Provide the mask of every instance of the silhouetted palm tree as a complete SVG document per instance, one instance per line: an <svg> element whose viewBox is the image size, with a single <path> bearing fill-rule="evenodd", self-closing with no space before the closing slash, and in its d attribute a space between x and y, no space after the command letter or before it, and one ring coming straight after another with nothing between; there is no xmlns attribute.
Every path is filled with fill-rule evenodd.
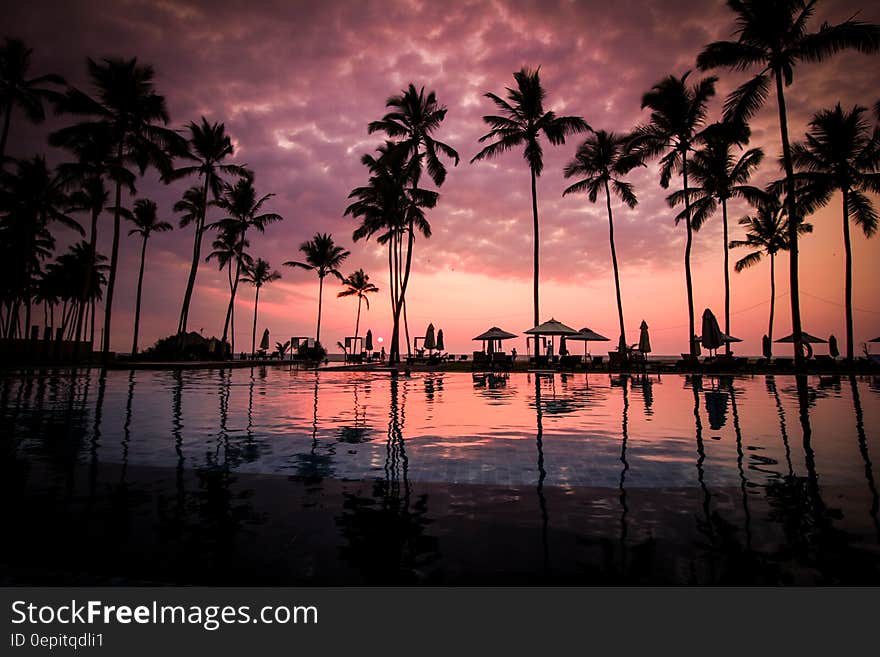
<svg viewBox="0 0 880 657"><path fill-rule="evenodd" d="M134 164L142 175L150 167L156 167L165 177L172 172L172 156L185 152L185 141L175 131L162 127L170 122L164 97L155 92L153 80L154 72L152 66L139 66L136 57L128 60L119 59L87 60L89 76L97 91L97 97L93 98L78 90L69 90L61 106L65 112L92 117L91 119L57 131L50 136L50 143L57 146L67 146L85 141L96 134L106 135L112 140L107 165L108 176L115 182L114 231L105 306L104 334L102 348L105 358L109 351L111 336L112 308L118 262L122 201L121 196L123 184L127 184L131 193L131 173L126 171L128 165Z"/></svg>
<svg viewBox="0 0 880 657"><path fill-rule="evenodd" d="M51 311L53 305L59 302L63 303L61 311L61 326L62 334L69 333L68 338L73 337L76 328L71 319L74 314L78 317L86 315L84 310L86 306L92 305L101 300L107 272L106 257L100 254L92 254L90 245L85 240L72 245L67 251L47 266L41 282L41 299L49 302ZM54 312L51 312L52 318L50 325L54 327ZM86 280L90 282L88 287L83 287Z"/></svg>
<svg viewBox="0 0 880 657"><path fill-rule="evenodd" d="M193 249L193 256L180 316L178 333L186 333L188 314L200 259L202 238L205 227L205 219L209 192L215 201L223 193L223 182L220 174L245 175L245 169L239 165L220 164L223 159L234 154L234 149L230 138L225 131L225 125L221 123L210 123L203 116L200 124L191 121L187 126L190 132L188 159L196 160L197 164L176 169L171 177L177 179L195 174L205 179L199 194L200 202L195 202L194 198L189 199L197 213L193 219L196 224Z"/></svg>
<svg viewBox="0 0 880 657"><path fill-rule="evenodd" d="M808 24L815 10L816 0L728 0L728 6L736 15L736 40L714 42L706 46L697 58L697 65L702 70L721 67L741 71L758 68L759 72L733 92L725 102L725 118L743 122L752 117L765 102L770 93L771 78L775 83L786 184L786 200L789 216L795 216L797 205L793 166L788 131L788 120L783 87L792 85L795 65L802 62L818 62L844 49L853 49L866 53L876 52L880 47L880 26L852 19L836 25L822 24L817 32L809 32ZM799 299L797 220L788 223L790 234L790 289L792 324L796 362L802 364L801 336L802 332Z"/></svg>
<svg viewBox="0 0 880 657"><path fill-rule="evenodd" d="M617 256L614 239L614 228L611 203L611 187L616 196L632 210L638 202L631 183L624 182L621 178L636 167L645 165L640 156L629 149L632 137L599 130L585 140L578 149L573 160L568 163L564 170L565 177L584 176L583 179L564 189L563 196L577 192L586 192L591 203L596 203L600 190L604 191L605 195L609 226L609 237L613 267L620 333L618 349L622 351L627 347Z"/></svg>
<svg viewBox="0 0 880 657"><path fill-rule="evenodd" d="M62 85L66 83L61 76L49 74L32 78L27 77L30 66L30 61L33 50L28 48L20 39L6 38L0 48L0 110L3 114L3 123L0 135L0 167L4 161L13 108L17 107L22 110L28 119L35 123L41 123L45 118L44 101L58 102L62 94L43 85L49 84Z"/></svg>
<svg viewBox="0 0 880 657"><path fill-rule="evenodd" d="M230 295L234 288L233 273L237 259L241 258L243 270L253 265L253 259L247 251L251 243L246 239L240 242L237 230L222 230L212 244L213 249L204 260L209 263L212 259L218 260L218 267L221 272L225 268L227 272ZM230 336L231 353L235 354L235 331L234 304L233 306L230 321ZM197 188L189 188L195 191L197 198L201 198L201 191Z"/></svg>
<svg viewBox="0 0 880 657"><path fill-rule="evenodd" d="M552 111L544 111L545 91L541 85L539 77L539 69L531 70L524 68L514 74L516 89L507 87L507 101L492 93L485 94L495 105L502 115L486 115L482 120L491 127L490 131L479 139L480 143L491 142L472 158L471 163L484 159L491 159L514 148L524 146L523 154L530 168L534 245L534 279L533 283L534 325L539 325L539 229L536 180L543 172L543 149L539 140L542 133L552 145L564 145L566 136L591 130L589 126L580 116L558 116Z"/></svg>
<svg viewBox="0 0 880 657"><path fill-rule="evenodd" d="M361 312L361 306L362 302L366 303L367 309L369 310L369 301L368 294L378 292L379 288L374 284L369 282L369 277L362 268L354 272L344 279L342 283L345 288L337 294L337 298L353 296L356 296L358 300L358 307L355 332L353 337L357 338L359 334L359 323Z"/></svg>
<svg viewBox="0 0 880 657"><path fill-rule="evenodd" d="M437 102L435 92L425 93L424 86L418 91L411 83L403 93L390 97L385 105L392 110L379 121L371 122L368 127L369 132L384 132L394 142L387 142L388 152L387 156L401 161L402 172L409 176L411 189L418 190L424 160L429 176L438 187L445 181L446 168L437 153L452 159L456 167L459 161L459 154L448 145L434 138L431 134L440 127L448 109ZM406 322L406 309L405 298L411 269L413 245L415 237L414 222L412 216L407 225L407 243L403 273L398 294L399 302L394 309L396 317L392 339L392 352L395 351L395 341L399 341L399 316L402 310ZM407 350L411 349L407 330Z"/></svg>
<svg viewBox="0 0 880 657"><path fill-rule="evenodd" d="M255 353L255 338L257 326L257 321L258 305L260 289L265 285L280 279L281 277L280 273L271 269L270 262L257 258L253 263L247 266L241 279L244 282L250 284L255 287L254 317L253 321L252 342L252 357Z"/></svg>
<svg viewBox="0 0 880 657"><path fill-rule="evenodd" d="M707 77L692 85L688 84L689 71L680 78L670 75L655 85L643 96L642 107L651 109L650 123L636 129L634 147L647 158L664 154L660 161L660 184L667 189L674 171L682 175L685 214L676 216L676 226L682 217L686 226L685 269L688 307L688 342L690 354L694 355L696 345L691 337L695 336L693 293L690 263L692 245L691 198L692 191L688 183L689 166L688 155L693 149L706 118L708 100L714 95L717 78Z"/></svg>
<svg viewBox="0 0 880 657"><path fill-rule="evenodd" d="M258 199L253 183L253 178L251 174L241 178L233 185L226 185L224 193L216 204L231 215L211 225L234 234L238 240L235 258L235 273L232 280L232 288L223 331L222 342L226 342L239 280L243 265L243 255L247 231L252 228L264 233L267 225L284 219L275 213L261 213L263 204L275 194L266 194Z"/></svg>
<svg viewBox="0 0 880 657"><path fill-rule="evenodd" d="M842 193L843 231L845 254L846 357L851 360L854 356L852 299L852 251L849 226L850 219L861 228L867 238L876 234L878 223L877 213L868 194L880 192L880 127L872 127L865 118L866 108L857 106L845 112L838 102L835 108L818 112L811 121L805 142L792 144L792 162L799 172L795 174L797 179L806 186L817 206L826 204L836 190Z"/></svg>
<svg viewBox="0 0 880 657"><path fill-rule="evenodd" d="M361 160L371 173L368 185L353 189L348 198L358 199L347 207L344 214L360 218L362 223L353 233L353 240L368 239L375 235L379 244L388 246L390 294L395 323L389 357L389 363L400 362L399 341L393 337L399 333L399 318L403 300L401 296L403 274L403 239L408 232L411 237L416 230L427 238L431 236L431 228L424 211L436 206L439 193L411 186L413 176L408 170L414 166L414 161L397 156L401 151L395 151L393 142L387 142L376 150L380 156L364 155Z"/></svg>
<svg viewBox="0 0 880 657"><path fill-rule="evenodd" d="M85 234L80 224L67 214L70 203L62 178L47 166L45 158L40 155L30 159L17 161L15 171L0 170L0 235L10 248L7 257L11 270L13 287L11 291L13 296L9 299L7 336L12 338L12 331L18 320L18 309L23 302L25 306L25 333L29 332L32 293L39 277L41 263L54 249L54 238L50 230L51 224L58 223L74 230L81 235Z"/></svg>
<svg viewBox="0 0 880 657"><path fill-rule="evenodd" d="M316 343L320 345L320 332L322 305L323 282L326 275L332 274L341 281L345 279L338 270L350 254L350 252L335 244L330 234L316 233L312 240L304 242L299 246L299 250L305 255L305 262L289 261L282 263L286 266L296 267L316 272L319 279L319 290L318 311L316 335Z"/></svg>
<svg viewBox="0 0 880 657"><path fill-rule="evenodd" d="M131 221L136 226L129 231L129 235L139 234L142 239L141 253L137 289L132 348L131 353L136 355L138 351L138 338L143 276L144 272L146 249L148 240L153 233L173 230L172 224L158 219L156 202L148 199L138 199L134 205L133 211L124 211L125 218Z"/></svg>
<svg viewBox="0 0 880 657"><path fill-rule="evenodd" d="M770 282L771 292L768 337L772 346L775 303L775 257L781 251L788 251L790 246L787 215L778 196L767 194L763 201L756 203L756 214L742 217L738 223L746 228L747 232L744 240L730 240L729 248L748 248L753 250L734 264L735 271L740 272L759 263L766 254L770 259ZM801 221L797 231L802 234L812 232L812 225Z"/></svg>
<svg viewBox="0 0 880 657"><path fill-rule="evenodd" d="M726 123L715 123L704 129L701 135L702 147L696 151L689 163L690 172L698 185L692 189L691 224L694 230L699 230L703 224L717 209L717 202L721 203L724 258L724 333L730 335L730 296L727 201L736 196L756 203L763 195L762 190L746 184L763 159L763 151L759 148L749 149L737 158L732 150L736 147L741 149L748 141L749 129L745 126ZM684 195L681 190L670 195L667 200L673 206L684 202ZM726 353L730 354L730 342L724 344ZM684 212L679 215L680 219L685 217Z"/></svg>

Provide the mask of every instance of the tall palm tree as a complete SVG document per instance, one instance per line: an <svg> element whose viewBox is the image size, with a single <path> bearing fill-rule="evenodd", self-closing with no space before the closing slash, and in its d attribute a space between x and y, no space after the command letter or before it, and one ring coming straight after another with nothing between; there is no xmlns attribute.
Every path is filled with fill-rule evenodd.
<svg viewBox="0 0 880 657"><path fill-rule="evenodd" d="M25 332L30 330L31 297L40 273L40 263L53 251L55 241L50 229L52 224L61 224L83 235L84 231L78 222L67 214L70 203L63 180L56 171L49 168L43 155L29 159L17 161L15 171L0 170L0 226L4 226L3 237L12 247L9 259L15 263L15 275L19 289L8 319L17 318L17 308L23 302L25 306Z"/></svg>
<svg viewBox="0 0 880 657"><path fill-rule="evenodd" d="M852 19L835 25L823 23L816 32L809 31L808 26L818 0L728 0L727 4L736 16L736 41L719 41L708 44L698 56L697 65L702 71L720 67L740 71L758 68L759 72L733 92L725 102L725 118L742 122L752 117L762 106L770 94L771 81L775 82L786 187L786 200L789 217L795 217L797 203L784 88L792 84L795 66L802 62L819 62L842 50L852 49L865 53L872 53L880 49L880 26ZM801 366L803 360L801 345L802 330L799 299L797 220L788 223L790 243L790 300L796 363Z"/></svg>
<svg viewBox="0 0 880 657"><path fill-rule="evenodd" d="M318 311L316 335L316 343L320 345L320 333L323 285L324 279L328 274L332 274L341 281L345 279L338 269L351 253L342 247L335 244L330 234L315 233L313 239L302 243L298 248L305 256L304 261L289 261L282 263L286 266L296 267L316 272L319 279L319 290Z"/></svg>
<svg viewBox="0 0 880 657"><path fill-rule="evenodd" d="M62 129L50 135L50 143L56 146L68 146L86 141L98 134L106 136L110 141L106 166L109 178L115 183L114 218L114 229L105 306L103 352L105 358L109 352L111 337L112 310L118 264L122 209L122 186L126 185L132 194L131 174L127 167L134 164L142 175L148 167L155 167L166 181L172 170L172 157L185 152L185 140L173 130L164 127L170 121L164 97L156 93L154 86L154 69L150 66L139 66L136 58L126 60L121 59L87 60L88 72L97 94L94 98L76 89L69 90L60 106L65 112L90 117L84 121Z"/></svg>
<svg viewBox="0 0 880 657"><path fill-rule="evenodd" d="M437 103L435 91L431 91L426 96L424 86L418 91L411 83L407 89L387 99L386 106L391 109L381 120L372 122L368 126L368 133L383 132L393 141L388 156L402 161L403 170L411 177L410 183L413 190L418 190L424 161L430 178L439 188L444 183L447 171L438 153L453 160L454 167L459 163L459 155L455 149L433 137L433 133L439 128L447 113L447 108ZM406 307L405 298L411 269L413 244L415 237L414 221L412 217L407 226L407 245L399 296L400 302L394 310L398 316L402 310L406 326ZM395 340L399 340L396 328L392 336L392 347ZM407 328L407 346L408 352L410 347ZM397 320L394 327L400 327Z"/></svg>
<svg viewBox="0 0 880 657"><path fill-rule="evenodd" d="M379 244L388 245L389 287L394 323L389 359L392 364L400 361L399 344L399 320L403 303L402 292L406 290L404 285L403 242L406 235L413 237L416 231L428 239L431 235L431 227L425 215L425 210L435 207L439 196L437 192L416 187L412 184L413 174L409 171L416 163L412 160L406 160L391 141L377 148L378 158L366 153L361 160L371 174L367 185L353 189L348 198L357 199L347 207L344 214L359 218L363 222L353 233L353 240L368 239L375 235Z"/></svg>
<svg viewBox="0 0 880 657"><path fill-rule="evenodd" d="M217 259L219 271L226 269L230 293L231 295L234 287L233 272L239 257L242 263L242 271L253 265L253 258L247 251L251 243L246 239L240 243L237 229L232 230L222 230L212 244L213 249L204 260L209 263L212 259ZM230 320L230 343L231 353L235 354L235 321L233 304ZM189 188L195 190L196 194L200 199L200 190L196 188Z"/></svg>
<svg viewBox="0 0 880 657"><path fill-rule="evenodd" d="M263 233L267 225L282 220L281 216L276 213L263 213L262 208L266 201L275 195L267 194L258 199L253 183L253 175L249 173L232 185L226 185L224 193L216 203L219 207L227 212L229 216L211 225L235 235L238 241L235 257L235 273L232 280L232 288L221 341L226 343L238 285L244 262L244 249L248 230L253 228Z"/></svg>
<svg viewBox="0 0 880 657"><path fill-rule="evenodd" d="M690 261L693 235L691 200L692 191L689 186L689 155L693 150L705 122L708 101L714 95L717 78L707 77L691 85L687 82L690 72L686 72L681 78L669 74L642 97L642 107L651 109L650 123L636 129L633 145L645 158L663 155L660 161L660 183L663 188L668 188L673 173L680 173L682 178L685 212L675 217L676 226L683 217L686 229L685 271L688 307L688 342L690 354L694 355L696 345L692 338L695 334L693 291Z"/></svg>
<svg viewBox="0 0 880 657"><path fill-rule="evenodd" d="M21 109L29 120L35 123L41 123L45 118L44 101L58 102L62 94L44 85L62 85L66 83L61 76L49 74L31 78L27 77L33 50L28 48L20 39L6 38L0 48L0 111L3 115L3 123L0 129L0 167L4 162L13 109L17 107Z"/></svg>
<svg viewBox="0 0 880 657"><path fill-rule="evenodd" d="M171 177L177 179L196 174L204 179L199 194L200 201L194 205L197 215L193 218L196 223L191 266L181 310L178 333L186 333L189 310L200 260L202 235L205 229L206 212L209 193L215 201L221 196L223 189L221 174L245 175L245 169L239 165L221 164L224 159L235 154L232 141L225 131L225 125L221 123L210 123L202 116L200 125L191 121L187 127L190 133L187 158L197 161L195 165L177 168Z"/></svg>
<svg viewBox="0 0 880 657"><path fill-rule="evenodd" d="M241 280L255 287L254 317L253 321L252 342L252 357L255 353L255 340L257 325L257 319L258 305L260 289L265 285L280 279L281 277L280 273L271 269L270 263L258 257L253 263L245 268L244 273Z"/></svg>
<svg viewBox="0 0 880 657"><path fill-rule="evenodd" d="M817 205L826 205L835 191L840 191L842 196L843 233L845 252L845 294L847 358L851 360L854 356L852 295L852 251L849 224L850 220L860 227L867 238L877 233L878 215L868 194L880 192L880 127L872 127L865 116L867 108L856 106L846 112L839 103L834 108L820 111L812 118L805 142L792 144L792 163L800 171L794 175L810 192Z"/></svg>
<svg viewBox="0 0 880 657"><path fill-rule="evenodd" d="M724 333L730 336L730 296L728 232L728 200L734 197L743 198L755 202L763 197L762 190L746 184L763 159L763 151L759 148L749 149L737 158L733 149L740 148L747 143L750 132L746 126L726 123L715 123L704 129L701 135L702 147L694 153L689 163L690 172L698 186L692 188L691 224L694 230L699 230L705 222L715 211L720 201L722 212L722 225L724 257ZM667 200L672 207L684 202L683 191L671 193ZM730 354L730 342L725 342L726 353ZM678 218L684 218L684 211Z"/></svg>
<svg viewBox="0 0 880 657"><path fill-rule="evenodd" d="M768 195L756 204L756 213L742 217L738 223L746 228L745 240L732 240L729 244L729 248L748 248L753 250L735 263L734 268L738 273L759 263L765 254L770 260L770 279L771 293L769 323L767 335L772 346L776 289L775 284L775 258L778 252L790 250L790 239L788 228L787 212L778 196ZM812 224L800 221L797 229L800 234L812 232Z"/></svg>
<svg viewBox="0 0 880 657"><path fill-rule="evenodd" d="M514 148L524 146L523 155L529 166L531 178L531 190L533 223L534 255L533 292L534 324L539 325L539 228L536 180L543 172L543 149L539 138L543 134L552 145L564 145L566 136L591 130L589 126L580 116L558 116L552 111L544 111L545 91L540 83L539 69L531 70L524 67L513 75L516 82L516 88L507 87L507 101L493 93L484 94L495 104L501 115L485 115L482 120L492 129L479 139L480 143L491 142L471 159L471 163L481 160L494 158Z"/></svg>
<svg viewBox="0 0 880 657"><path fill-rule="evenodd" d="M147 242L153 233L170 231L174 227L169 223L158 219L157 206L154 201L147 199L138 199L135 203L132 211L124 211L125 218L131 221L135 227L130 230L128 234L141 236L142 240L139 273L138 278L132 347L131 354L138 354L138 339L143 277L144 271Z"/></svg>
<svg viewBox="0 0 880 657"><path fill-rule="evenodd" d="M577 192L586 192L591 203L596 203L600 191L604 191L609 225L609 237L617 303L620 334L617 348L622 351L626 348L625 325L620 286L619 270L614 239L614 228L611 201L611 188L616 197L630 208L634 208L638 202L631 183L623 181L622 177L638 166L644 166L641 157L630 150L631 136L600 130L589 136L579 147L574 158L565 167L563 175L567 178L580 176L584 178L564 189L563 196Z"/></svg>
<svg viewBox="0 0 880 657"><path fill-rule="evenodd" d="M345 288L337 294L337 298L353 296L356 296L358 300L358 307L355 332L353 337L357 338L359 334L359 324L362 301L366 306L369 311L369 297L366 295L380 291L378 287L369 281L369 275L366 274L363 269L359 269L354 272L342 280L342 284Z"/></svg>
<svg viewBox="0 0 880 657"><path fill-rule="evenodd" d="M77 317L85 315L83 308L101 300L107 272L106 257L100 254L92 254L89 242L81 241L70 246L67 252L59 256L47 266L42 281L45 287L41 292L43 299L50 301L50 307L59 302L63 302L61 317L61 326L62 334L69 332L71 338L75 333L71 318L75 313ZM83 284L87 280L91 282L86 289ZM54 328L54 313L51 324Z"/></svg>

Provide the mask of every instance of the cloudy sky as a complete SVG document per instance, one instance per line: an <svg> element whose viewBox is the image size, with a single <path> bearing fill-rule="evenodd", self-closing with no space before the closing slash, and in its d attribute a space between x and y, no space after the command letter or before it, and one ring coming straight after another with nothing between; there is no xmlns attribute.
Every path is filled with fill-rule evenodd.
<svg viewBox="0 0 880 657"><path fill-rule="evenodd" d="M252 253L270 261L285 277L261 293L260 329L269 327L273 342L282 336L314 334L318 281L308 272L281 267L283 260L298 259L297 246L318 231L329 232L352 252L344 271L363 267L381 289L361 325L386 338L390 331L386 260L375 242L352 243L353 220L343 217L349 191L367 180L359 156L374 149L381 138L367 133L367 123L383 116L385 100L411 82L433 90L450 111L437 136L459 150L463 162L449 172L438 206L430 215L434 237L418 241L408 302L412 333L421 336L428 321L443 329L451 352L471 351L470 338L494 323L515 333L531 327L532 236L528 170L519 152L488 163L468 164L486 130L480 117L493 109L483 93L504 93L516 69L538 66L548 95L546 109L583 116L593 127L623 132L648 118L639 108L642 94L665 75L690 70L703 44L732 34L732 17L724 3L706 0L510 2L352 2L116 0L3 2L4 30L35 48L33 74L55 71L86 91L85 57L133 57L155 66L157 91L166 96L175 129L201 117L224 122L236 145L235 160L255 169L258 192L277 194L268 207L286 218L252 240ZM557 148L546 147L545 171L538 184L541 231L541 315L615 337L617 328L605 209L582 197L560 196L567 183L560 172L577 147L577 139ZM684 352L687 320L683 267L684 229L675 227L653 164L631 175L641 204L634 210L615 206L616 235L628 336L635 343L642 318L649 322L655 354ZM820 335L843 334L843 260L840 197L811 219L817 230L802 242L802 311L805 330ZM801 65L788 97L792 138L802 138L812 113L835 103L873 105L880 97L880 68L876 57L845 53L823 64ZM148 253L141 343L146 344L175 330L189 265L192 227L155 237ZM732 277L732 332L744 338L741 353L759 353L769 308L769 267L764 264ZM854 232L856 343L880 335L880 243ZM695 302L698 317L706 306L721 314L723 307L721 213L697 234L694 250ZM226 280L210 263L200 269L189 327L220 335L228 292ZM130 343L139 246L132 237L123 243L112 347L125 351ZM768 157L754 182L761 184L778 177L779 142L775 103L771 101L754 120L752 145L764 146ZM353 333L356 301L336 298L332 283L325 302L322 336L326 345ZM815 26L852 17L880 23L880 5L863 0L819 2ZM15 117L10 154L49 153L45 132L64 118L33 129ZM156 199L165 218L174 221L171 206L190 182L164 187L149 176L139 186L140 195ZM779 262L776 336L789 328L787 258ZM254 290L242 287L237 308L237 334L249 338ZM712 115L717 118L723 96L744 78L722 72ZM112 222L106 216L101 227L101 249L108 253ZM736 221L748 208L731 203L732 237L740 237Z"/></svg>

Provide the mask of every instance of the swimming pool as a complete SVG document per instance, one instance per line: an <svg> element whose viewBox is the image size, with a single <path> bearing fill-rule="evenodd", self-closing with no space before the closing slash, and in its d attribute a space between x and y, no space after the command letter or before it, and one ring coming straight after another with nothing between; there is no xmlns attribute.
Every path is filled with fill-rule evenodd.
<svg viewBox="0 0 880 657"><path fill-rule="evenodd" d="M99 370L6 372L0 379L0 426L6 442L4 503L7 518L26 530L15 545L4 548L4 570L9 581L157 581L211 583L358 583L362 582L511 583L879 583L880 551L875 435L880 423L880 386L871 378L720 377L665 375L415 373L409 376L364 372L307 372L257 367L241 369L150 371ZM71 557L46 552L52 534L70 536Z"/></svg>

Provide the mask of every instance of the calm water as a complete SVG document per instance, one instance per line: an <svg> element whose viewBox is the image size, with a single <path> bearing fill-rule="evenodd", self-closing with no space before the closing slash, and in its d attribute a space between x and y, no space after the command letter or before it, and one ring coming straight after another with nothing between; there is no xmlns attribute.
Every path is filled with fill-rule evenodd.
<svg viewBox="0 0 880 657"><path fill-rule="evenodd" d="M450 373L393 378L386 373L291 372L281 368L172 371L41 371L6 373L0 379L0 430L5 438L3 512L19 539L3 547L3 570L8 581L90 582L143 581L222 583L496 582L628 583L880 583L880 522L878 512L876 427L880 427L880 385L870 378L716 377L511 374L507 377ZM61 536L67 546L61 555L56 548Z"/></svg>

